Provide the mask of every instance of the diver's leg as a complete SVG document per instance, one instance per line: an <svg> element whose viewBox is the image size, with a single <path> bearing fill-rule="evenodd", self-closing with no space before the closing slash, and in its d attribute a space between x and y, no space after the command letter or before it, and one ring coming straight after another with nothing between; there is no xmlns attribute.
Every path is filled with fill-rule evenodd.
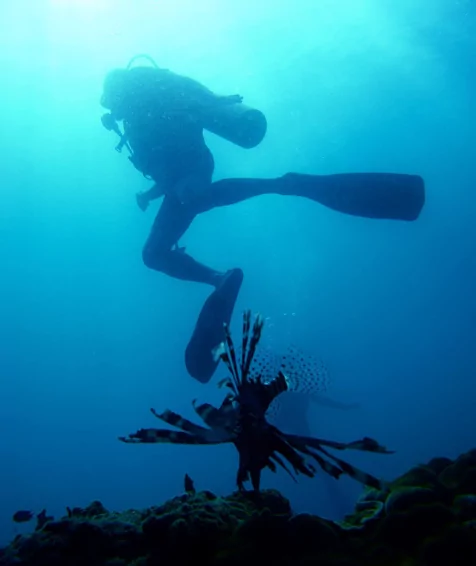
<svg viewBox="0 0 476 566"><path fill-rule="evenodd" d="M199 263L183 251L172 249L190 225L196 215L196 208L182 204L173 196L166 195L155 220L149 237L143 249L143 261L148 267L179 279L210 284L215 288L203 305L191 338L185 352L185 364L190 375L205 384L212 376L219 362L214 356L214 350L224 338L224 323L229 324L243 279L243 272L238 268L223 274Z"/></svg>
<svg viewBox="0 0 476 566"><path fill-rule="evenodd" d="M243 273L241 269L232 269L222 278L221 283L208 297L203 305L185 353L185 363L188 371L191 376L203 383L208 382L213 375L219 363L220 359L214 356L214 351L225 338L224 324L229 325L243 280Z"/></svg>
<svg viewBox="0 0 476 566"><path fill-rule="evenodd" d="M202 211L216 207L230 205L257 196L268 194L293 195L308 198L337 211L352 215L370 218L408 220L415 220L419 216L425 201L424 181L420 176L388 173L349 173L329 175L313 175L294 173L289 173L284 176L272 179L224 179L213 183L210 191L203 203Z"/></svg>
<svg viewBox="0 0 476 566"><path fill-rule="evenodd" d="M215 286L221 282L224 274L214 270L198 262L182 250L173 248L186 231L196 216L196 212L194 208L182 204L172 196L165 196L154 222L149 236L144 246L142 254L144 264L150 268L178 279L209 284Z"/></svg>

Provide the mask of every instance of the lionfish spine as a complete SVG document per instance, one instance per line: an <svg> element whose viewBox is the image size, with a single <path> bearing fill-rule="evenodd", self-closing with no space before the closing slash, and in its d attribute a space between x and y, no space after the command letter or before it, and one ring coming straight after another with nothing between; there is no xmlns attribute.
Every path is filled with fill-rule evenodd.
<svg viewBox="0 0 476 566"><path fill-rule="evenodd" d="M224 326L225 332L225 337L227 352L229 360L229 364L228 365L235 382L236 386L238 387L240 383L240 374L238 368L235 350L234 344L231 335L229 327L226 323Z"/></svg>
<svg viewBox="0 0 476 566"><path fill-rule="evenodd" d="M245 366L246 354L249 339L250 327L251 312L252 311L248 310L243 313L243 327L242 342L241 365L242 376L244 371Z"/></svg>
<svg viewBox="0 0 476 566"><path fill-rule="evenodd" d="M236 377L227 347L226 340L225 336L225 341L220 343L214 351L214 359L215 361L219 359L225 364L231 375L233 379L225 379L219 382L220 387L224 385L231 388L236 394L238 385ZM225 323L224 327L226 336L227 331L227 327Z"/></svg>
<svg viewBox="0 0 476 566"><path fill-rule="evenodd" d="M245 366L244 365L242 380L246 379L249 373L250 367L254 356L256 351L256 348L260 340L261 336L262 329L264 324L264 319L259 315L257 315L254 322L253 327L251 338L247 354Z"/></svg>

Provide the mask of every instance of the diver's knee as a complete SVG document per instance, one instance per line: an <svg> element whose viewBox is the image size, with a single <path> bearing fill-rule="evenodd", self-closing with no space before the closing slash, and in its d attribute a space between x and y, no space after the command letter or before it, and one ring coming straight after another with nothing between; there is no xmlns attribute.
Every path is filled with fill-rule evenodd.
<svg viewBox="0 0 476 566"><path fill-rule="evenodd" d="M142 259L145 266L151 269L158 271L163 271L166 261L166 255L165 251L154 249L151 245L146 244L143 248L142 253Z"/></svg>

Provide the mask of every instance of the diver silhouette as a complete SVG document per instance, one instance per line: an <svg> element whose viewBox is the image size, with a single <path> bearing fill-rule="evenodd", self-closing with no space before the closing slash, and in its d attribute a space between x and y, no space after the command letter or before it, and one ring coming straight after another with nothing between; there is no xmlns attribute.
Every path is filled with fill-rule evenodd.
<svg viewBox="0 0 476 566"><path fill-rule="evenodd" d="M276 178L236 178L213 181L214 159L204 140L204 129L212 132L244 148L255 148L265 136L267 123L263 113L244 104L240 95L219 96L195 80L161 68L146 54L133 57L126 68L112 70L105 78L101 105L110 112L102 117L103 126L121 136L116 151L128 148L130 161L141 173L155 182L151 189L136 195L137 204L144 211L152 200L164 197L142 252L143 262L147 267L178 279L212 285L214 289L202 308L194 332L184 354L188 372L201 382L207 382L213 374L218 362L214 359L213 350L223 339L223 323L229 323L243 278L241 268L222 273L195 260L178 243L196 216L217 207L228 206L263 194L273 194L303 197L342 213L368 218L412 221L418 218L425 201L424 181L420 176L391 173L351 173L328 175L312 175L292 172ZM152 65L133 66L134 60L145 56ZM117 125L123 123L124 134Z"/></svg>

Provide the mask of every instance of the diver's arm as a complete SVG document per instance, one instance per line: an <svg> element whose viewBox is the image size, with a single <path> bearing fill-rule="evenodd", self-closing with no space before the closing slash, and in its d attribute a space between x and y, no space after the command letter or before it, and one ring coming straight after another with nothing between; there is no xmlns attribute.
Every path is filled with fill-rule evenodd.
<svg viewBox="0 0 476 566"><path fill-rule="evenodd" d="M165 194L165 192L161 186L159 184L155 183L149 190L144 192L147 196L149 200L154 200L161 197Z"/></svg>
<svg viewBox="0 0 476 566"><path fill-rule="evenodd" d="M189 109L208 109L214 106L242 103L243 97L237 94L231 95L218 95L214 93L209 89L197 81L188 77L173 74L174 85L180 92Z"/></svg>
<svg viewBox="0 0 476 566"><path fill-rule="evenodd" d="M144 211L148 208L150 201L157 199L163 196L165 193L161 187L156 183L149 190L140 192L136 194L136 201L140 209Z"/></svg>

